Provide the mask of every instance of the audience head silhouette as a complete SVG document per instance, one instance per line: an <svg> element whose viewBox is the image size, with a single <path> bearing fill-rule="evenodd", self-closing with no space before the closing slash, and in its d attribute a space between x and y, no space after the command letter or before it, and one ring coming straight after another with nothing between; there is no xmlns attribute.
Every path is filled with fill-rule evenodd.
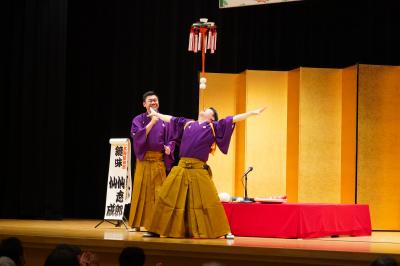
<svg viewBox="0 0 400 266"><path fill-rule="evenodd" d="M80 252L80 248L72 245L60 244L62 245L59 245L50 253L45 262L45 266L78 266L80 265L79 260Z"/></svg>
<svg viewBox="0 0 400 266"><path fill-rule="evenodd" d="M398 266L398 264L394 258L390 256L388 256L384 255L386 256L381 256L376 259L376 260L372 262L371 266Z"/></svg>
<svg viewBox="0 0 400 266"><path fill-rule="evenodd" d="M4 238L1 242L0 251L0 256L4 256L9 258L10 259L14 262L16 266L20 266L25 265L25 262L23 248L21 241L18 238L14 237L10 237L5 239ZM3 262L8 260L3 258Z"/></svg>
<svg viewBox="0 0 400 266"><path fill-rule="evenodd" d="M122 251L119 257L119 262L120 266L143 266L145 262L145 255L143 249L136 247L127 247L122 250Z"/></svg>

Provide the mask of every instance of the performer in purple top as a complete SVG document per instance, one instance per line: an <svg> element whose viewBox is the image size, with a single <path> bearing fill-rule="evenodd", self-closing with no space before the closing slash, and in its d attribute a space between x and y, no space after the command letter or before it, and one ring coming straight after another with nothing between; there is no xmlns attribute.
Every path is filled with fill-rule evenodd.
<svg viewBox="0 0 400 266"><path fill-rule="evenodd" d="M140 230L141 226L145 230L150 224L152 214L157 192L166 178L166 170L169 170L173 160L173 155L175 144L170 135L169 124L153 116L149 118L150 108L158 111L159 105L158 97L152 90L143 94L143 105L148 111L135 117L132 122L131 132L131 136L133 140L133 146L136 158L136 167L134 176L134 180L129 221L129 225L136 231Z"/></svg>
<svg viewBox="0 0 400 266"><path fill-rule="evenodd" d="M178 166L172 168L158 195L151 224L144 236L161 236L174 237L217 238L223 236L233 239L223 206L219 199L217 191L213 182L210 168L206 163L210 152L214 151L216 145L224 154L228 152L230 140L234 129L235 123L251 116L260 114L266 108L261 108L256 110L218 120L217 111L211 107L199 113L198 122L185 118L179 118L161 114L155 110L151 109L150 117L157 117L166 122L171 123L176 139L181 138L180 151L180 160Z"/></svg>

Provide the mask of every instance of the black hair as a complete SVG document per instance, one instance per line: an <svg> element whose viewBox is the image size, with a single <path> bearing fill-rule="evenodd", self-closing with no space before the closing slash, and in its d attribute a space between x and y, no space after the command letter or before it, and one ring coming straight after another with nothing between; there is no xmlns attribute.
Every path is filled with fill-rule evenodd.
<svg viewBox="0 0 400 266"><path fill-rule="evenodd" d="M6 256L13 260L17 266L21 265L24 263L22 262L23 256L23 249L21 241L18 238L14 237L11 237L4 239L1 241L1 245L0 250L1 248L0 254L1 252L0 256Z"/></svg>
<svg viewBox="0 0 400 266"><path fill-rule="evenodd" d="M398 264L394 258L390 256L384 255L383 255L379 257L374 261L373 261L371 265L374 266L397 266Z"/></svg>
<svg viewBox="0 0 400 266"><path fill-rule="evenodd" d="M78 266L80 265L78 257L73 251L66 248L55 248L47 257L45 262L45 266Z"/></svg>
<svg viewBox="0 0 400 266"><path fill-rule="evenodd" d="M208 108L213 111L214 121L218 121L218 114L215 108L211 107Z"/></svg>
<svg viewBox="0 0 400 266"><path fill-rule="evenodd" d="M77 256L81 255L82 252L80 247L75 245L66 244L62 243L62 244L57 245L55 249L62 249L67 250L71 252L75 255Z"/></svg>
<svg viewBox="0 0 400 266"><path fill-rule="evenodd" d="M153 96L153 95L157 96L158 99L158 95L153 91L148 91L144 93L142 97L143 98L143 102L145 102L147 97L149 96Z"/></svg>
<svg viewBox="0 0 400 266"><path fill-rule="evenodd" d="M144 251L142 248L136 247L125 247L120 254L119 258L119 262L120 266L143 266L145 262L145 256Z"/></svg>

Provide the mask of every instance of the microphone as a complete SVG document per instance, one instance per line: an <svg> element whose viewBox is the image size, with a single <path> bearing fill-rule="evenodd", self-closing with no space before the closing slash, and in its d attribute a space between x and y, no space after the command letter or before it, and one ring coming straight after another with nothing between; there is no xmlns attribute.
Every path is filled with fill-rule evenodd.
<svg viewBox="0 0 400 266"><path fill-rule="evenodd" d="M253 168L251 165L244 174L245 177L249 172L250 172L254 169Z"/></svg>
<svg viewBox="0 0 400 266"><path fill-rule="evenodd" d="M244 174L242 178L243 179L244 179L244 198L242 202L245 203L249 203L254 202L254 199L249 198L248 196L247 181L247 177L248 173L250 173L253 169L253 168L251 165ZM243 182L243 180L241 181Z"/></svg>

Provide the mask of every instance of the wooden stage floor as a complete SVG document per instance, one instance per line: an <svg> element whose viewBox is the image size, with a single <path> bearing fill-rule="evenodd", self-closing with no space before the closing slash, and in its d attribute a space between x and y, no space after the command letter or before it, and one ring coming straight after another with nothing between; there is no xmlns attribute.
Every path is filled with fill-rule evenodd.
<svg viewBox="0 0 400 266"><path fill-rule="evenodd" d="M96 229L94 227L100 220L70 220L54 221L32 220L13 220L5 219L0 221L0 239L10 236L15 236L21 239L23 243L28 266L42 265L47 255L57 244L64 243L79 245L83 250L91 250L99 255L102 266L113 266L118 265L118 256L123 247L130 246L138 246L144 248L146 255L146 265L155 265L161 261L163 266L175 265L201 265L205 262L214 261L222 262L226 265L326 265L368 265L379 255L388 254L400 259L400 232L375 232L369 237L344 237L309 239L305 240L297 239L281 239L237 237L233 240L219 239L181 239L159 238L143 238L140 232L127 232L123 227L117 228L106 222Z"/></svg>

